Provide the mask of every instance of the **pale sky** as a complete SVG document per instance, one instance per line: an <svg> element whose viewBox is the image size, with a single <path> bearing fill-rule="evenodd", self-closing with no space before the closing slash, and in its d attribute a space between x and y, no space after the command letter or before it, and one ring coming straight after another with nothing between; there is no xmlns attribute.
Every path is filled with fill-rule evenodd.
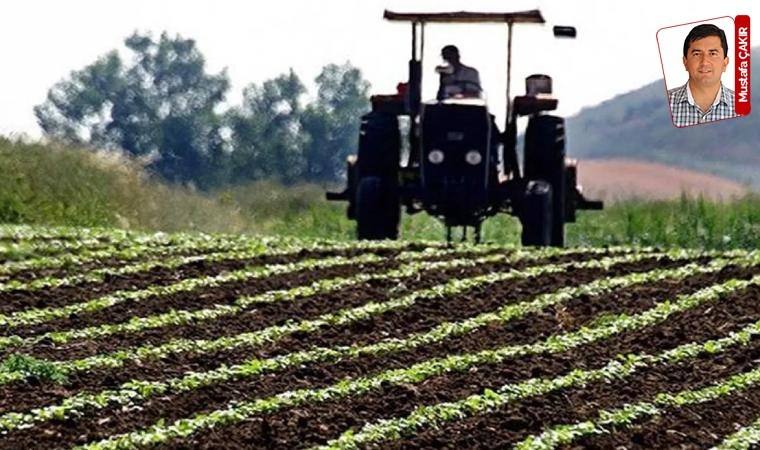
<svg viewBox="0 0 760 450"><path fill-rule="evenodd" d="M406 79L406 65L410 55L410 25L382 20L383 9L399 11L518 11L539 8L548 24L515 26L513 46L512 95L523 93L525 76L544 72L554 77L554 90L560 101L559 114L568 115L663 77L656 37L659 28L725 16L747 14L760 21L760 2L734 0L648 1L560 0L302 0L253 1L227 0L7 0L0 2L0 134L25 133L37 137L40 133L31 108L44 101L49 87L112 49L124 49L122 40L136 30L152 32L156 38L163 31L194 39L207 61L207 71L215 73L226 67L233 85L226 101L231 105L240 103L242 87L274 77L292 68L308 86L324 64L352 61L372 84L372 93L393 93L398 82ZM425 98L434 98L437 80L432 68L440 62L440 47L451 42L459 47L464 63L478 68L492 109L503 123L506 62L506 25L431 25L426 30ZM579 31L577 40L554 39L551 32L551 25L575 25Z"/></svg>

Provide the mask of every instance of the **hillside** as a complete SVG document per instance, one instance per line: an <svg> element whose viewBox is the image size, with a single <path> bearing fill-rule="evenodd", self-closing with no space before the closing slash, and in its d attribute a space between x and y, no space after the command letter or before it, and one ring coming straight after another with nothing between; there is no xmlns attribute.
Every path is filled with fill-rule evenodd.
<svg viewBox="0 0 760 450"><path fill-rule="evenodd" d="M634 91L615 97L597 106L585 109L575 116L568 119L568 151L573 157L581 159L598 159L619 158L657 162L714 174L740 182L750 182L755 188L760 187L760 152L757 147L760 140L760 127L756 126L760 105L756 94L752 100L753 113L746 117L700 126L678 129L672 124L663 81L659 80ZM760 76L755 72L751 81L754 86L760 85ZM752 58L760 58L760 47L752 50Z"/></svg>
<svg viewBox="0 0 760 450"><path fill-rule="evenodd" d="M747 193L747 187L728 179L696 171L656 163L623 159L612 159L610 160L585 160L580 163L579 180L588 196L602 199L608 202L634 198L650 200L665 200L678 198L684 193L692 197L702 196L714 200L727 200Z"/></svg>

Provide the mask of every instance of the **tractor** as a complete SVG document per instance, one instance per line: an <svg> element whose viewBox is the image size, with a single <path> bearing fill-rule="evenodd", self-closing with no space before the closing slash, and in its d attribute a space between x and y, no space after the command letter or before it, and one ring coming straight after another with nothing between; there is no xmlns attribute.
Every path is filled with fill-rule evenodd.
<svg viewBox="0 0 760 450"><path fill-rule="evenodd" d="M399 13L385 10L384 19L412 23L411 59L408 64L408 82L399 84L398 92L391 95L375 95L371 97L371 111L362 117L357 154L347 158L347 187L341 192L327 192L327 200L348 202L347 216L356 222L358 239L397 239L402 207L410 214L423 211L444 221L447 242L452 241L452 227L462 227L462 240L467 239L467 227L474 228L474 241L480 242L482 221L498 213L507 213L517 217L522 224L521 241L524 246L565 246L565 223L575 222L577 209L603 209L602 201L586 200L577 184L577 163L565 156L565 119L547 113L557 108L558 100L552 96L552 78L539 73L526 78L526 95L510 98L510 84L512 29L515 24L545 24L544 18L538 10L507 13L479 12ZM425 25L429 23L501 23L507 25L507 101L504 131L500 132L483 99L460 96L423 102L421 93ZM517 155L517 119L527 116L522 167ZM554 37L576 37L576 29L569 26L554 26Z"/></svg>

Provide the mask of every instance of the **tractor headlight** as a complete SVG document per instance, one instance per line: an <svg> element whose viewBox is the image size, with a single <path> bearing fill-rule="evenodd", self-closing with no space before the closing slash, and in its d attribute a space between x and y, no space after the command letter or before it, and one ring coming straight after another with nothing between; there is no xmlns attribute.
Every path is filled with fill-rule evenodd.
<svg viewBox="0 0 760 450"><path fill-rule="evenodd" d="M428 159L431 163L435 164L439 164L443 162L444 160L444 153L440 150L432 150L428 155Z"/></svg>
<svg viewBox="0 0 760 450"><path fill-rule="evenodd" d="M480 164L482 160L482 156L480 152L476 150L471 150L466 153L465 158L466 162L472 165L476 165Z"/></svg>

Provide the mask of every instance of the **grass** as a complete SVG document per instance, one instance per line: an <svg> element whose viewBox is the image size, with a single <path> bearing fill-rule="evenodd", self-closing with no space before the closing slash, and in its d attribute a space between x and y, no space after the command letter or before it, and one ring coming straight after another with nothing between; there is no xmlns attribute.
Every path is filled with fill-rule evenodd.
<svg viewBox="0 0 760 450"><path fill-rule="evenodd" d="M201 193L160 183L147 176L138 162L119 156L45 144L13 141L0 137L0 166L5 174L0 180L0 222L59 225L120 227L143 230L225 232L350 240L354 239L354 223L346 218L344 203L327 202L324 198L325 187L315 185L283 186L273 181L263 181L209 193ZM704 199L683 197L672 201L629 200L611 205L603 211L579 212L578 222L567 226L568 245L598 246L609 245L650 245L668 248L683 247L715 249L760 248L760 195L754 193L730 202L716 202ZM412 216L403 215L400 235L406 239L443 240L444 228L438 221L422 213ZM486 220L483 230L484 241L506 244L518 244L520 232L519 222L513 217L502 215Z"/></svg>
<svg viewBox="0 0 760 450"><path fill-rule="evenodd" d="M210 232L238 232L246 229L246 221L236 208L187 189L166 186L148 177L138 162L112 153L86 151L56 145L15 141L0 137L0 166L4 170L0 181L0 222L30 224L114 227L164 231L198 230Z"/></svg>
<svg viewBox="0 0 760 450"><path fill-rule="evenodd" d="M676 247L687 247L717 249L743 248L750 249L760 248L760 194L751 193L729 202L721 202L683 196L679 200L667 201L654 201L632 200L614 204L600 214L592 213L580 214L578 223L568 227L568 241L575 245L619 244L652 245L671 248Z"/></svg>

